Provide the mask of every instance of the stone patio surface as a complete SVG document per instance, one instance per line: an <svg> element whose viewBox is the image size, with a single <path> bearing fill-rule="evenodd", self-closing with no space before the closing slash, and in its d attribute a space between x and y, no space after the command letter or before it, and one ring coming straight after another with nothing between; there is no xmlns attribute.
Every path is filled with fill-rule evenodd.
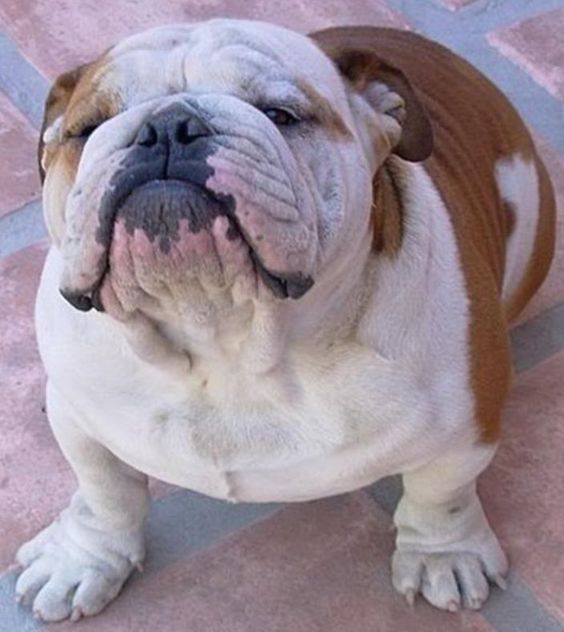
<svg viewBox="0 0 564 632"><path fill-rule="evenodd" d="M106 632L316 632L445 631L564 632L564 241L559 234L556 257L550 276L511 332L518 378L506 410L504 440L494 462L479 483L485 507L512 561L508 591L496 590L481 612L454 615L436 611L420 599L411 611L391 588L388 559L392 549L391 514L399 496L401 482L390 478L368 489L332 499L291 506L232 506L161 484L154 485L155 502L148 524L148 557L145 574L132 576L119 599L98 617L75 624L43 625L13 601L14 572L9 569L18 545L52 520L67 502L76 483L49 430L43 407L44 376L36 350L32 316L34 296L47 246L36 166L36 142L46 90L58 73L88 59L127 34L159 24L224 16L265 19L303 31L339 24L391 25L420 32L449 46L479 67L505 91L527 121L550 171L558 196L561 229L564 210L564 0L160 0L0 0L0 377L0 632L14 632L47 629Z"/></svg>

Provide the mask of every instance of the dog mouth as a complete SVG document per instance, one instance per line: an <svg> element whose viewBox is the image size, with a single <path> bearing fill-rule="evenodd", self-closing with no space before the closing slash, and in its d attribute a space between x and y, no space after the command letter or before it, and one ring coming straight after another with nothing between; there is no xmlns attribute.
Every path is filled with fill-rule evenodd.
<svg viewBox="0 0 564 632"><path fill-rule="evenodd" d="M62 296L77 310L87 312L93 309L100 312L106 311L101 296L101 291L105 281L111 275L112 263L111 253L116 241L116 223L120 225L130 237L141 230L153 247L165 255L181 243L181 227L187 228L190 234L196 235L202 231L211 232L212 225L220 216L228 221L227 240L240 240L245 244L256 278L278 299L300 299L315 283L311 277L295 272L286 274L268 269L261 259L254 244L234 211L235 204L231 196L215 194L195 181L174 179L142 178L142 174L134 170L124 175L107 193L102 201L99 213L99 223L96 233L96 242L103 247L103 254L98 263L95 284L85 291L61 289Z"/></svg>

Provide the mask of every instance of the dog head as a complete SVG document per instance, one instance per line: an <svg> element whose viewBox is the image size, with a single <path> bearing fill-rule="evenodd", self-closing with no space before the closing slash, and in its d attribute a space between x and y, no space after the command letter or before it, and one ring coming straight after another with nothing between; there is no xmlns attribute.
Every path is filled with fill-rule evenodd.
<svg viewBox="0 0 564 632"><path fill-rule="evenodd" d="M47 100L39 157L44 183L44 206L49 229L65 260L60 292L79 310L95 307L121 319L138 309L157 317L167 305L201 304L203 313L228 294L230 302L297 300L324 280L331 268L348 265L370 233L374 175L391 153L416 162L430 154L432 139L428 120L404 75L355 42L355 29L334 29L308 37L265 23L218 19L196 25L162 27L128 38L92 62L58 77Z"/></svg>

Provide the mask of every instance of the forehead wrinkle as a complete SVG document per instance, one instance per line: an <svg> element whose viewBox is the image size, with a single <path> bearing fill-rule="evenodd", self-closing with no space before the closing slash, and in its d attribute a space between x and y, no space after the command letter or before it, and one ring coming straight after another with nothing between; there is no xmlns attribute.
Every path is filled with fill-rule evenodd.
<svg viewBox="0 0 564 632"><path fill-rule="evenodd" d="M268 66L264 62L264 57L261 53L259 57L252 55L229 62L235 67L233 74L237 82L237 91L240 95L250 101L260 100L269 95L276 97L277 93L298 92L294 77L290 75L275 61L268 60Z"/></svg>
<svg viewBox="0 0 564 632"><path fill-rule="evenodd" d="M263 74L265 65L271 69L280 68L279 74L284 70L293 82L297 68L311 82L325 84L332 87L342 87L342 83L335 67L326 55L306 36L274 25L255 21L233 20L214 20L195 27L192 45L201 46L209 67L210 57L229 55L230 60L247 61L251 56L257 58L258 74Z"/></svg>
<svg viewBox="0 0 564 632"><path fill-rule="evenodd" d="M186 91L186 81L184 75L183 65L186 48L181 46L168 50L161 49L152 51L138 48L127 51L112 59L112 64L108 66L102 78L103 83L106 87L115 89L120 95L125 107L131 107L152 99Z"/></svg>
<svg viewBox="0 0 564 632"><path fill-rule="evenodd" d="M224 19L214 19L206 22L182 25L170 25L157 27L129 37L113 47L110 51L115 58L133 51L141 51L154 52L158 49L168 52L180 47L202 48L207 49L207 55L233 45L260 53L266 58L289 69L301 67L310 68L309 79L317 77L324 83L334 83L336 72L330 61L318 47L306 36L282 27L259 21Z"/></svg>
<svg viewBox="0 0 564 632"><path fill-rule="evenodd" d="M285 100L303 101L305 108L313 110L324 124L339 135L347 135L347 126L338 112L342 111L348 121L346 92L343 83L330 60L307 37L275 27L273 31L268 25L221 20L191 26L161 27L132 37L110 50L103 64L96 69L96 81L107 89L117 91L123 98L123 104L127 107L152 98L183 92L214 91L230 94L251 102Z"/></svg>
<svg viewBox="0 0 564 632"><path fill-rule="evenodd" d="M346 127L324 98L307 81L295 73L295 69L290 69L270 49L263 47L250 47L246 44L230 42L209 52L202 41L202 50L191 48L186 53L184 64L188 81L188 85L202 76L206 83L216 79L223 82L222 89L229 88L229 92L253 103L288 99L303 102L305 106L320 112L324 121L344 134Z"/></svg>
<svg viewBox="0 0 564 632"><path fill-rule="evenodd" d="M267 73L272 76L277 74L276 68L280 64L273 56L241 43L230 42L218 48L215 44L211 46L209 41L202 41L200 45L194 46L185 51L184 66L184 71L188 81L192 80L201 79L203 84L213 79L233 89L240 88L247 85L252 85L254 77Z"/></svg>
<svg viewBox="0 0 564 632"><path fill-rule="evenodd" d="M153 52L158 49L163 50L170 50L182 43L187 43L196 26L188 24L186 25L171 25L156 27L133 35L119 42L112 47L111 52L115 57L134 51L142 51Z"/></svg>
<svg viewBox="0 0 564 632"><path fill-rule="evenodd" d="M262 51L241 44L237 44L224 47L215 51L217 56L226 57L228 62L243 65L251 68L255 71L257 75L262 74L267 70L271 70L273 73L281 68L280 62L277 58Z"/></svg>

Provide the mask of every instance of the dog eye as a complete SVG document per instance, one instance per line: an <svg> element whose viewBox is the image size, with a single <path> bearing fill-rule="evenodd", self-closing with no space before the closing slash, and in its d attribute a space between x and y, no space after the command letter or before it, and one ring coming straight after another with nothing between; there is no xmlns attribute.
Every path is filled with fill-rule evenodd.
<svg viewBox="0 0 564 632"><path fill-rule="evenodd" d="M94 124L92 125L88 125L82 128L79 133L77 137L84 138L88 138L99 126L99 124Z"/></svg>
<svg viewBox="0 0 564 632"><path fill-rule="evenodd" d="M299 122L301 120L295 114L288 110L283 108L268 108L263 110L263 112L275 125L280 126L288 126Z"/></svg>
<svg viewBox="0 0 564 632"><path fill-rule="evenodd" d="M88 139L97 128L101 125L103 121L96 123L89 123L82 126L74 126L67 130L64 135L66 139L75 139L84 140Z"/></svg>

